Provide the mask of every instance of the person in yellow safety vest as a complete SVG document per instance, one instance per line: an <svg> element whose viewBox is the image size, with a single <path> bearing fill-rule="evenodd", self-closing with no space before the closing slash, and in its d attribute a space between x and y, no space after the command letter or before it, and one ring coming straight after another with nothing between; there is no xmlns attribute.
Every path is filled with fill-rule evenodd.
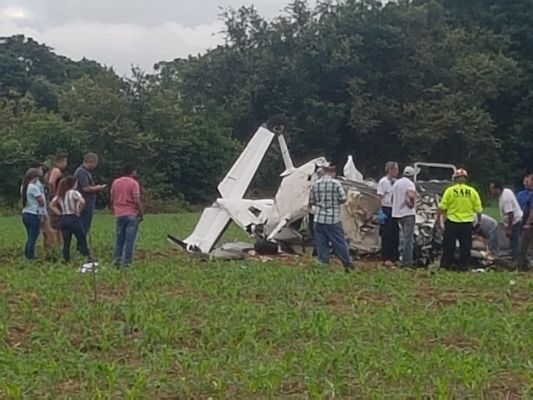
<svg viewBox="0 0 533 400"><path fill-rule="evenodd" d="M442 215L445 214L446 218L443 237L443 253L441 261L441 267L452 271L455 259L456 242L458 239L460 246L459 270L464 271L468 270L470 259L472 244L472 233L474 226L475 214L477 214L477 221L481 221L481 214L483 210L479 194L475 189L466 183L468 176L467 171L463 169L458 169L453 177L455 184L446 189L439 205L435 226L439 228Z"/></svg>

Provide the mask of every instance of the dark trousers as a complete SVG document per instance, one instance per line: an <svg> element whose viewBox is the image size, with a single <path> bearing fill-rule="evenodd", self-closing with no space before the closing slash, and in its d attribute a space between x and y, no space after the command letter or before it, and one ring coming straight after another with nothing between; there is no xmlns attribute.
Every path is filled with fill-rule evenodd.
<svg viewBox="0 0 533 400"><path fill-rule="evenodd" d="M382 211L387 217L385 224L380 226L381 246L381 256L384 261L388 261L395 262L399 260L399 229L398 220L392 218L392 207L382 207Z"/></svg>
<svg viewBox="0 0 533 400"><path fill-rule="evenodd" d="M81 212L79 218L80 221L83 228L85 237L87 238L87 236L90 231L94 214L94 205L90 205L88 204ZM78 250L81 254L83 250L80 246L80 243L78 240L77 250Z"/></svg>
<svg viewBox="0 0 533 400"><path fill-rule="evenodd" d="M520 256L521 250L521 240L523 228L522 230L522 224L519 222L512 226L511 233L509 239L511 249L512 259L514 262L518 262Z"/></svg>
<svg viewBox="0 0 533 400"><path fill-rule="evenodd" d="M520 253L518 257L517 262L520 268L529 270L530 267L529 262L528 252L530 248L533 248L533 228L529 228L527 229L523 229L521 239L521 246Z"/></svg>
<svg viewBox="0 0 533 400"><path fill-rule="evenodd" d="M468 268L470 263L472 244L472 233L473 223L458 223L448 220L445 223L445 228L443 238L443 253L441 261L441 267L447 269L451 269L455 262L455 256L456 242L458 239L460 247L459 269L465 272Z"/></svg>
<svg viewBox="0 0 533 400"><path fill-rule="evenodd" d="M329 242L332 245L334 253L341 261L346 269L353 269L354 265L350 257L348 246L344 235L344 231L341 222L334 224L326 224L314 223L314 236L318 257L320 262L327 264L329 263L329 257L330 251Z"/></svg>
<svg viewBox="0 0 533 400"><path fill-rule="evenodd" d="M24 252L26 259L31 260L35 260L35 249L38 238L40 234L41 228L41 221L38 215L29 213L22 213L22 220L26 230L27 234L27 239Z"/></svg>
<svg viewBox="0 0 533 400"><path fill-rule="evenodd" d="M77 241L77 249L84 257L90 258L90 254L84 229L80 218L74 215L62 215L60 224L63 240L63 257L66 262L70 262L70 251L72 236L75 236Z"/></svg>

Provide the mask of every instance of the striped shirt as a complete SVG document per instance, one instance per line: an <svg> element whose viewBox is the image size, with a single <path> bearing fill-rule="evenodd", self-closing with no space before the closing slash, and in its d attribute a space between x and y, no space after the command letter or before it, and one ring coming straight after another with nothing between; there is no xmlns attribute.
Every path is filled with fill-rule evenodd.
<svg viewBox="0 0 533 400"><path fill-rule="evenodd" d="M325 176L315 182L310 191L309 204L316 207L314 218L315 223L332 225L340 222L340 203L347 201L346 192L339 181L329 176Z"/></svg>
<svg viewBox="0 0 533 400"><path fill-rule="evenodd" d="M73 215L77 213L78 209L78 203L82 195L76 190L69 190L66 194L64 198L57 200L61 208L62 215Z"/></svg>

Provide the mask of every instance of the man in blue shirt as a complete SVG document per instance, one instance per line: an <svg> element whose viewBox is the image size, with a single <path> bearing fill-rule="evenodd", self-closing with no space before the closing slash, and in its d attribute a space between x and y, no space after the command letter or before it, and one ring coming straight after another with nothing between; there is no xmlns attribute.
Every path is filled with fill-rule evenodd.
<svg viewBox="0 0 533 400"><path fill-rule="evenodd" d="M524 211L526 207L528 202L533 194L533 174L529 174L524 177L523 184L525 189L517 193L516 197L519 204L522 210Z"/></svg>
<svg viewBox="0 0 533 400"><path fill-rule="evenodd" d="M528 255L528 251L533 245L533 216L532 212L533 206L533 174L529 174L524 179L524 184L525 190L519 193L519 195L525 192L522 196L523 203L519 204L522 208L523 212L521 242L521 248L518 263L519 267L524 270L530 270L530 263Z"/></svg>

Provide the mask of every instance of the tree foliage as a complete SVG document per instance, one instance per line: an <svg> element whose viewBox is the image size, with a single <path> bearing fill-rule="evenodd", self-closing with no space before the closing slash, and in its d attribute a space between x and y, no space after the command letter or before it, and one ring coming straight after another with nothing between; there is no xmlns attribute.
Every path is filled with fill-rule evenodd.
<svg viewBox="0 0 533 400"><path fill-rule="evenodd" d="M85 151L95 151L103 158L97 179L111 181L122 162L135 160L142 169L145 188L154 196L163 199L180 198L195 203L211 200L216 184L256 127L275 114L285 114L292 122L287 140L296 163L322 154L341 164L350 153L365 174L377 177L386 161L393 159L405 163L417 161L447 162L467 167L478 182L497 176L512 181L533 167L533 116L533 59L532 40L533 13L529 0L506 2L491 0L406 0L384 3L374 0L346 0L337 4L322 2L311 8L304 0L294 0L280 17L267 21L253 8L228 9L223 15L225 44L200 55L157 64L152 75L134 69L130 78L124 78L88 59L77 62L56 55L49 47L22 36L0 39L0 132L4 139L0 144L3 198L17 198L11 176L19 176L30 159L48 160L57 152L67 152L77 164ZM275 187L282 160L275 150L268 157L256 183L263 187Z"/></svg>

